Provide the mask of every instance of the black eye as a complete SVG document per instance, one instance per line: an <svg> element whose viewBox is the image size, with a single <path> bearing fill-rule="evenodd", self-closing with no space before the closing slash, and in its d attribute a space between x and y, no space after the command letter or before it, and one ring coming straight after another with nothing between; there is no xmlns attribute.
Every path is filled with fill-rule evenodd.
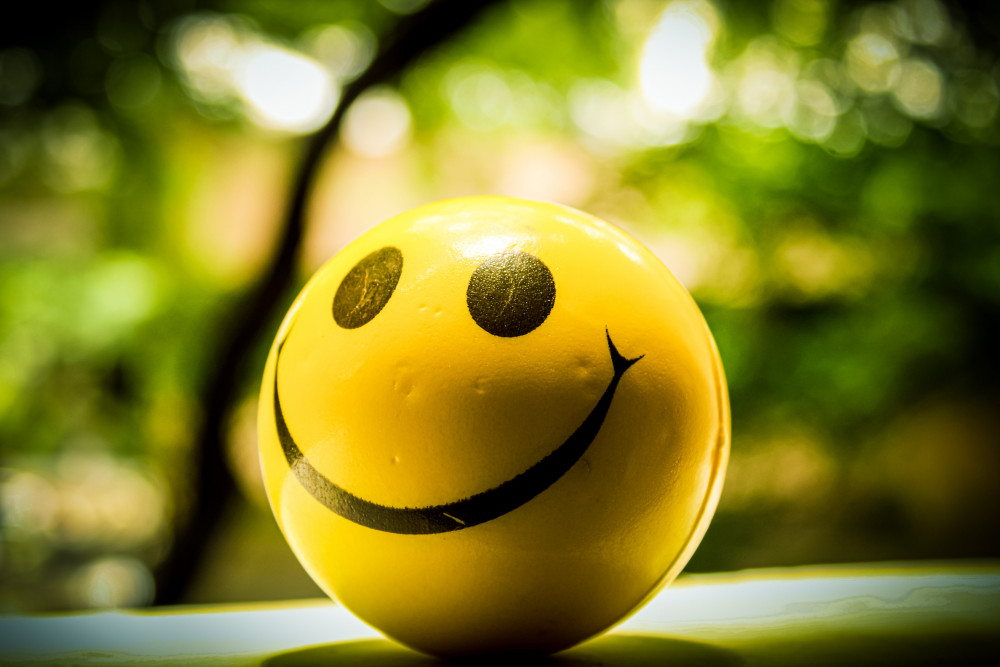
<svg viewBox="0 0 1000 667"><path fill-rule="evenodd" d="M355 329L369 322L384 308L394 291L401 275L403 260L402 252L395 247L387 246L371 253L357 263L342 280L334 297L332 308L334 319L339 326L346 329Z"/></svg>
<svg viewBox="0 0 1000 667"><path fill-rule="evenodd" d="M551 272L543 262L531 254L511 251L498 254L484 260L473 272L467 291L467 304L472 318L482 329L494 335L504 337L517 337L528 333L542 324L550 313L555 301L555 283Z"/></svg>

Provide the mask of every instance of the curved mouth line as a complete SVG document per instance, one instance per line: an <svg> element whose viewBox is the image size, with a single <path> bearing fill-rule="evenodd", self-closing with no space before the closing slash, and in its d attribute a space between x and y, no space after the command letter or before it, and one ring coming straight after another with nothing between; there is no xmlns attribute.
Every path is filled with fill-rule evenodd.
<svg viewBox="0 0 1000 667"><path fill-rule="evenodd" d="M340 516L362 526L386 532L401 534L436 534L468 528L497 518L523 505L547 489L565 474L582 456L596 437L608 412L615 392L624 373L644 355L629 360L620 354L606 330L607 341L615 374L598 402L577 429L557 448L524 471L493 488L453 502L433 506L400 508L378 504L355 495L326 478L307 460L291 435L282 410L278 389L278 371L281 354L288 334L279 343L275 362L274 411L278 438L291 471L306 490L323 505Z"/></svg>

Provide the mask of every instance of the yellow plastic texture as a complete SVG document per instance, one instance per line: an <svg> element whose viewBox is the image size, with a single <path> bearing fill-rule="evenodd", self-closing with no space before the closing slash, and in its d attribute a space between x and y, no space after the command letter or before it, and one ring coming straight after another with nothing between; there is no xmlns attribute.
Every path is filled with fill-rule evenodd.
<svg viewBox="0 0 1000 667"><path fill-rule="evenodd" d="M325 264L305 286L282 323L264 371L259 413L260 450L267 491L276 519L298 559L322 588L367 623L401 643L434 655L461 655L505 651L553 652L567 648L619 623L677 575L699 543L717 504L729 451L729 404L723 371L712 336L690 295L652 253L619 229L584 213L557 205L500 197L470 197L441 201L408 211L374 227ZM558 479L519 506L480 524L433 534L400 534L356 524L320 502L294 473L277 431L275 386L286 428L312 470L355 496L393 509L443 506L489 491L520 475L565 443L612 390L610 405L586 451ZM485 330L470 316L469 284L475 270L490 259L522 253L540 260L553 276L555 296L545 320L527 333L500 337ZM398 282L381 309L365 323L348 329L335 322L332 305L342 281L360 261L383 248L397 248L403 260ZM616 387L609 339L625 359L640 358L622 374Z"/></svg>

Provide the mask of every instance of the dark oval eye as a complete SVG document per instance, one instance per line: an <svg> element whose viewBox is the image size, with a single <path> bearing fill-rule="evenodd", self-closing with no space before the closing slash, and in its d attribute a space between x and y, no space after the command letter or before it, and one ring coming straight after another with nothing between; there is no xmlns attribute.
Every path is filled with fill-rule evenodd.
<svg viewBox="0 0 1000 667"><path fill-rule="evenodd" d="M473 272L467 291L467 303L472 318L482 329L494 335L504 337L517 337L528 333L542 324L550 313L555 301L555 283L551 272L541 260L526 252L512 251L498 254L486 259Z"/></svg>
<svg viewBox="0 0 1000 667"><path fill-rule="evenodd" d="M362 259L348 272L339 285L332 304L333 317L339 326L346 329L354 329L362 326L370 321L385 307L396 287L402 271L403 257L400 250L391 246L387 246L373 252Z"/></svg>

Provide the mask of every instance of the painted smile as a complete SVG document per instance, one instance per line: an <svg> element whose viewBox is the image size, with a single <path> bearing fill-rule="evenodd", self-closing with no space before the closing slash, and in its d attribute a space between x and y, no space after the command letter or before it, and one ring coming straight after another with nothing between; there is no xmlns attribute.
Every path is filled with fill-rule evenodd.
<svg viewBox="0 0 1000 667"><path fill-rule="evenodd" d="M596 437L604 421L619 383L626 371L643 356L629 359L622 356L606 333L614 374L603 394L579 427L558 447L524 471L493 488L453 502L433 506L400 508L378 504L355 495L326 478L307 460L291 434L282 409L278 388L278 369L281 355L287 336L279 342L275 364L274 397L274 411L278 438L291 471L306 490L318 501L336 514L357 524L382 531L400 534L436 534L468 528L497 518L523 505L547 489L573 467Z"/></svg>

